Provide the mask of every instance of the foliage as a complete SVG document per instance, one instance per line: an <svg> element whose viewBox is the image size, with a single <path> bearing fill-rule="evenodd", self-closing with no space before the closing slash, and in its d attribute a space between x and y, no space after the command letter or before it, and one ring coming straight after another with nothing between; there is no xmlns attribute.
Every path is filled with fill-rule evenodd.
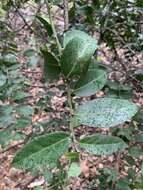
<svg viewBox="0 0 143 190"><path fill-rule="evenodd" d="M61 79L65 83L62 87L64 93L67 97L67 103L69 112L63 120L43 121L33 125L32 117L37 109L42 109L46 112L54 111L50 106L50 100L53 94L49 92L37 102L36 109L26 103L26 99L29 95L25 90L30 83L22 74L20 65L17 60L15 44L8 42L14 34L4 21L0 21L2 23L0 35L4 36L5 32L9 33L7 47L4 46L6 39L2 38L0 45L1 49L0 54L0 98L2 102L0 106L0 142L3 148L7 148L12 140L26 139L26 135L19 130L31 125L33 130L28 143L16 153L12 163L14 167L29 171L34 175L42 174L52 186L56 189L59 184L62 189L70 177L79 177L82 173L79 162L82 158L82 151L101 158L106 156L113 155L118 158L122 155L128 168L126 177L120 176L120 170L115 168L104 168L99 170L100 176L96 176L99 182L99 189L129 190L135 188L142 188L142 181L143 171L140 175L136 175L133 166L136 160L142 156L142 146L139 144L143 142L142 121L142 117L143 113L138 108L130 99L133 93L133 87L108 80L109 72L108 65L106 68L96 60L97 50L101 42L106 42L115 53L117 47L127 48L133 55L137 51L141 50L143 45L141 41L142 37L142 33L139 22L143 6L141 1L128 1L130 0L118 1L114 0L110 1L86 1L70 2L70 7L69 14L63 17L69 16L71 28L60 36L57 32L53 21L51 7L56 6L61 7L62 1L42 1L34 1L38 4L43 3L47 6L48 18L41 14L36 15L36 20L47 31L48 44L43 44L38 53L32 48L23 52L23 56L28 57L36 63L39 53L44 62L43 73L44 82L49 84ZM0 4L3 15L7 10L16 5L7 1ZM82 134L76 134L76 130L81 129L83 124L88 129L92 129L92 135ZM142 81L142 71L139 70L133 73L137 81ZM61 131L52 132L61 124L68 125L65 132ZM96 188L96 179L92 179L90 184L86 189ZM66 167L62 166L59 161L62 156L67 159ZM94 95L101 90L104 90L104 97L98 98ZM51 129L40 131L39 128L47 126L55 126ZM26 1L22 2L18 1L16 6L20 9ZM100 32L100 36L98 40L95 38L94 31ZM52 172L53 167L59 169L55 176ZM82 105L78 106L80 100L84 102ZM101 134L106 129L108 134ZM64 4L64 11L67 11ZM98 133L93 134L97 129ZM48 101L49 107L47 106Z"/></svg>

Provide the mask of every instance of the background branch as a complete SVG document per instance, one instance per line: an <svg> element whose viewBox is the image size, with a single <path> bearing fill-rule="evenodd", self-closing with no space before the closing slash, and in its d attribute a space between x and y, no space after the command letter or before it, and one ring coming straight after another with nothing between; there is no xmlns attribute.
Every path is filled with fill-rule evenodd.
<svg viewBox="0 0 143 190"><path fill-rule="evenodd" d="M64 10L64 25L65 23L64 28L65 31L68 30L69 26L69 22L68 9L68 0L63 0Z"/></svg>

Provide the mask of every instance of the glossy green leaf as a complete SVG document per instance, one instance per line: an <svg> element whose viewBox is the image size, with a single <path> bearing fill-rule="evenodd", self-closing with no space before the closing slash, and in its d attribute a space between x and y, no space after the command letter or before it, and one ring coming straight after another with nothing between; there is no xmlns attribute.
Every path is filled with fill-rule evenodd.
<svg viewBox="0 0 143 190"><path fill-rule="evenodd" d="M64 48L65 48L68 43L72 40L76 38L80 38L82 40L86 42L87 41L95 43L93 44L95 49L97 49L98 45L97 46L97 42L95 38L93 38L83 31L79 30L71 29L71 30L65 33L64 36L63 44Z"/></svg>
<svg viewBox="0 0 143 190"><path fill-rule="evenodd" d="M45 51L46 50L41 50L42 53L44 58L44 64L43 77L45 81L51 81L59 78L60 72L60 68L58 64L58 61L54 55L49 52Z"/></svg>
<svg viewBox="0 0 143 190"><path fill-rule="evenodd" d="M46 18L45 18L41 16L38 15L36 16L38 20L42 23L47 32L49 36L52 36L53 33L51 25Z"/></svg>
<svg viewBox="0 0 143 190"><path fill-rule="evenodd" d="M79 142L81 147L85 149L87 152L97 155L109 155L118 151L120 151L124 150L127 146L122 139L121 139L117 137L110 136L98 134L97 134L90 136L86 137Z"/></svg>
<svg viewBox="0 0 143 190"><path fill-rule="evenodd" d="M65 49L64 47L63 53L61 57L61 67L62 71L65 76L70 77L74 75L79 75L86 70L87 70L89 63L90 59L94 53L97 48L97 43L95 39L91 37L87 34L81 31L76 30L72 30L68 32L67 33L65 36L64 43ZM77 31L77 36L76 34ZM73 33L73 37L72 35Z"/></svg>
<svg viewBox="0 0 143 190"><path fill-rule="evenodd" d="M90 69L92 70L88 70L88 71L85 76L84 74L77 83L76 87L75 88L74 93L78 96L89 96L94 94L103 88L106 82L107 76L105 71L97 69Z"/></svg>
<svg viewBox="0 0 143 190"><path fill-rule="evenodd" d="M26 145L18 152L17 153L13 160L13 166L17 167L18 168L27 169L32 171L35 172L39 170L44 169L44 167L55 167L59 158L68 150L69 144L69 139L68 135L62 132L54 132L56 133L47 134L34 139L34 140L30 142Z"/></svg>
<svg viewBox="0 0 143 190"><path fill-rule="evenodd" d="M79 122L81 124L93 127L97 127L106 128L113 127L120 124L124 123L124 122L129 120L137 113L138 109L138 107L133 103L128 101L128 100L109 98L99 98L95 100L93 100L88 102L83 105L79 106L75 113L75 116Z"/></svg>

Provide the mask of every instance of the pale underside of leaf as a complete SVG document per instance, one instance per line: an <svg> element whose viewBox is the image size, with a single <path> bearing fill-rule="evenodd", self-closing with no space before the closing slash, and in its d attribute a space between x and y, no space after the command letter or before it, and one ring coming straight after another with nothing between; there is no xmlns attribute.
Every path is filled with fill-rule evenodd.
<svg viewBox="0 0 143 190"><path fill-rule="evenodd" d="M87 126L96 127L107 128L116 126L125 122L126 121L130 120L137 112L138 111L138 107L133 103L126 100L121 99L109 98L98 98L98 99L91 101L90 101L79 107L75 113L75 116L80 124L87 125Z"/></svg>
<svg viewBox="0 0 143 190"><path fill-rule="evenodd" d="M87 152L98 155L109 155L115 153L115 152L125 150L123 149L127 148L127 146L125 142L121 139L117 137L110 136L98 134L96 134L85 138L80 141L80 146L86 150Z"/></svg>

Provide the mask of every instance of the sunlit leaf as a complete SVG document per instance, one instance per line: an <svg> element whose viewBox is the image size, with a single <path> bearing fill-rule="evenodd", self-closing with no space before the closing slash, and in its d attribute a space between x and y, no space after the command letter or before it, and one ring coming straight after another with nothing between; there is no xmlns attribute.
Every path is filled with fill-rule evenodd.
<svg viewBox="0 0 143 190"><path fill-rule="evenodd" d="M96 135L89 136L84 138L85 139L80 140L80 146L86 150L87 152L97 155L109 155L118 151L120 151L124 150L127 146L122 139L121 139L117 137L110 136L98 134L94 134Z"/></svg>
<svg viewBox="0 0 143 190"><path fill-rule="evenodd" d="M80 106L79 107L75 113L75 116L79 122L81 124L93 127L97 127L106 128L113 127L120 124L124 123L124 122L129 120L137 113L138 109L138 107L133 103L128 101L128 100L109 98L98 98L98 99L90 101Z"/></svg>

